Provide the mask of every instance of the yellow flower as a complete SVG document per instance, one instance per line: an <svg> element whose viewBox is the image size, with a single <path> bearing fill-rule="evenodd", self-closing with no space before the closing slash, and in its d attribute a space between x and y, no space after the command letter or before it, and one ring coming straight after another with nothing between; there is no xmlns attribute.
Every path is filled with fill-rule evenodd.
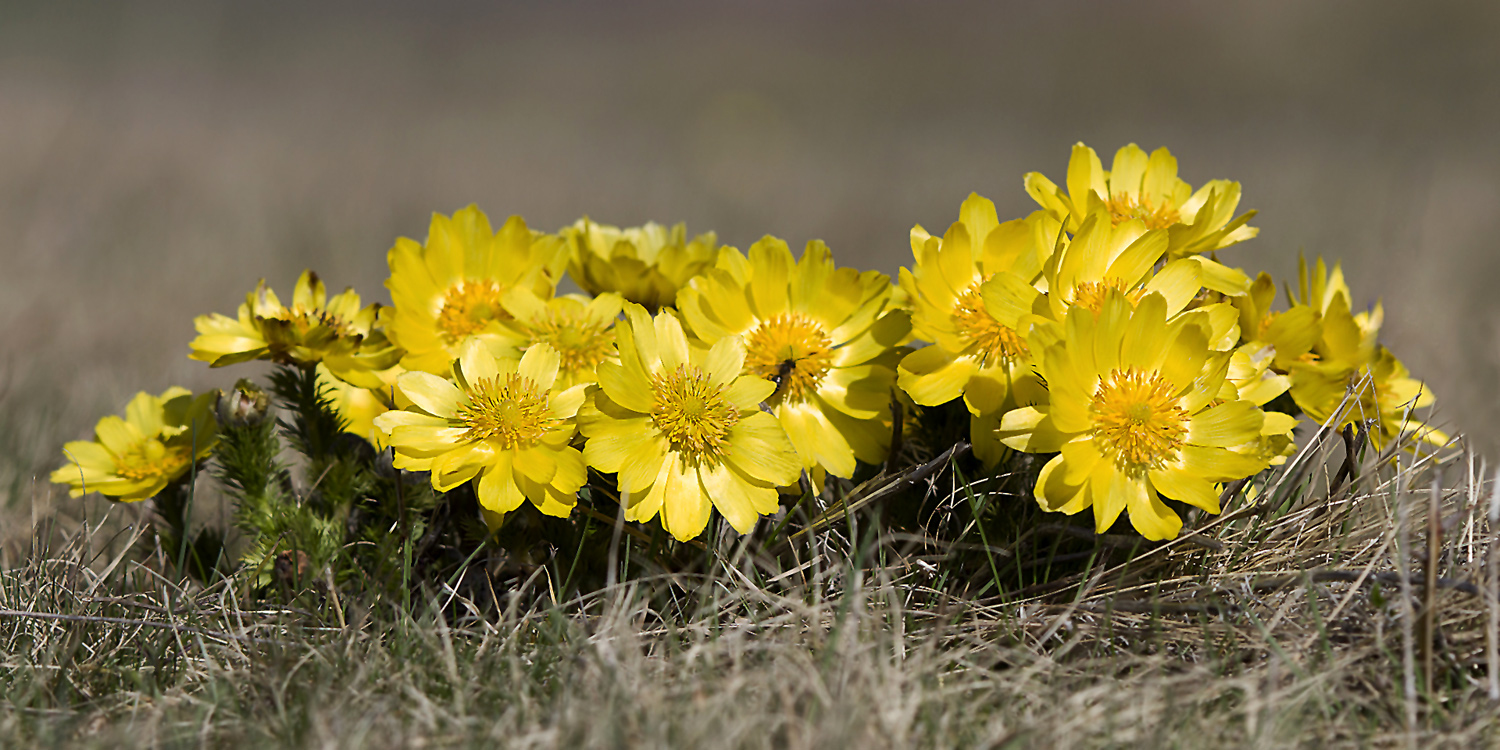
<svg viewBox="0 0 1500 750"><path fill-rule="evenodd" d="M1175 538L1182 520L1160 500L1162 495L1218 514L1218 483L1248 476L1266 467L1268 458L1232 450L1259 443L1266 416L1252 401L1234 399L1235 389L1224 385L1231 355L1209 349L1211 332L1203 319L1184 316L1168 321L1166 299L1158 293L1147 294L1134 305L1119 291L1109 291L1098 313L1075 306L1049 339L1034 332L1030 340L1041 353L1039 365L1049 391L1049 403L1010 411L1002 419L1001 436L1007 446L1030 453L1060 453L1044 466L1034 492L1043 509L1071 514L1093 507L1097 532L1104 533L1127 510L1133 526L1148 540Z"/></svg>
<svg viewBox="0 0 1500 750"><path fill-rule="evenodd" d="M559 388L596 381L595 369L600 362L618 360L613 329L625 301L616 293L604 293L592 299L576 294L544 300L529 289L515 288L505 295L501 303L512 319L503 323L502 332L507 347L519 353L538 343L546 343L556 349L560 357Z"/></svg>
<svg viewBox="0 0 1500 750"><path fill-rule="evenodd" d="M330 398L337 412L347 422L343 431L360 436L379 448L386 447L382 435L374 426L374 419L391 409L387 404L391 392L389 388L371 389L355 386L333 377L326 367L319 365L317 371L319 385Z"/></svg>
<svg viewBox="0 0 1500 750"><path fill-rule="evenodd" d="M396 389L413 404L402 411L388 411L373 420L393 449L396 468L430 472L433 489L445 492L477 477L476 493L482 506L496 513L508 513L528 499L544 514L567 517L587 476L581 452L569 445L576 430L575 417L585 397L584 386L558 389L559 354L548 345L533 346L519 359L496 359L481 341L470 340L452 366L453 382L422 370L401 374Z"/></svg>
<svg viewBox="0 0 1500 750"><path fill-rule="evenodd" d="M190 359L205 361L216 367L260 359L301 366L324 363L338 378L373 386L371 371L393 366L401 354L375 326L379 305L360 306L360 296L351 288L329 299L323 282L312 271L304 271L295 285L291 307L283 305L275 293L262 281L239 308L237 319L216 313L197 317L194 324L199 334L191 343Z"/></svg>
<svg viewBox="0 0 1500 750"><path fill-rule="evenodd" d="M995 421L1008 403L1035 403L1041 396L1041 386L1031 368L1031 354L1023 335L1013 326L1000 323L984 301L982 287L996 277L1027 287L1039 278L1061 233L1061 224L1039 211L1027 219L999 223L993 202L972 193L961 206L960 217L942 237L933 237L919 225L910 234L916 265L900 270L900 285L911 306L913 335L933 344L906 355L899 365L898 384L917 404L934 407L962 396L971 414L971 432L975 453L988 463L998 462L1002 448L993 438Z"/></svg>
<svg viewBox="0 0 1500 750"><path fill-rule="evenodd" d="M627 520L644 522L660 514L664 528L681 542L698 536L708 524L711 508L717 507L734 529L748 533L760 515L776 512L779 496L776 488L796 482L802 463L777 420L758 407L775 389L774 383L754 375L742 375L746 354L741 338L726 335L707 350L691 346L677 317L666 311L652 318L641 305L630 304L625 307L627 323L616 327L621 362L599 364L599 385L579 414L580 430L587 439L583 452L590 467L617 474Z"/></svg>
<svg viewBox="0 0 1500 750"><path fill-rule="evenodd" d="M1133 143L1117 151L1110 171L1105 171L1095 150L1080 143L1074 145L1067 172L1066 192L1040 173L1028 173L1024 179L1027 192L1057 220L1067 222L1070 231L1077 231L1088 215L1104 210L1116 224L1134 220L1142 221L1148 229L1166 229L1169 234L1168 258L1177 258L1214 251L1257 236L1258 229L1245 225L1255 214L1254 210L1231 219L1241 197L1240 183L1213 179L1195 191L1177 176L1177 161L1165 147L1148 155Z"/></svg>
<svg viewBox="0 0 1500 750"><path fill-rule="evenodd" d="M768 236L750 247L748 257L726 247L716 267L694 280L678 294L677 306L694 334L709 345L734 335L745 341L744 372L779 383L767 401L808 470L821 469L844 478L852 477L858 459L872 464L884 460L890 436L890 403L895 382L895 347L907 336L910 326L907 314L890 310L891 283L886 275L873 271L861 273L851 268L837 268L825 243L810 242L797 262L784 241Z"/></svg>
<svg viewBox="0 0 1500 750"><path fill-rule="evenodd" d="M211 391L195 396L185 388L171 387L157 397L141 391L128 404L124 418L108 416L97 422L95 441L75 441L65 444L64 453L72 462L53 472L51 482L71 485L70 496L77 497L87 492L96 492L131 502L153 497L189 470L195 462L209 456L217 440L216 427L213 415L217 392Z"/></svg>
<svg viewBox="0 0 1500 750"><path fill-rule="evenodd" d="M505 343L501 323L511 317L501 302L511 288L526 288L542 298L550 298L567 260L567 249L561 238L532 231L519 216L510 217L497 233L492 231L487 216L473 205L456 212L451 218L434 214L425 246L407 238L400 238L387 255L391 275L385 283L392 296L393 308L386 316L389 335L407 352L401 362L406 369L445 374L470 337L477 337L498 350Z"/></svg>
<svg viewBox="0 0 1500 750"><path fill-rule="evenodd" d="M1359 421L1367 424L1374 446L1381 448L1389 441L1407 435L1436 446L1447 445L1449 436L1411 415L1412 410L1426 408L1434 402L1433 392L1422 381L1411 378L1408 369L1377 340L1384 313L1378 301L1370 312L1351 313L1351 295L1338 264L1330 272L1320 257L1310 275L1304 259L1299 262L1299 298L1294 299L1294 309L1304 305L1321 313L1320 334L1310 353L1290 364L1292 399L1311 418L1336 428Z"/></svg>
<svg viewBox="0 0 1500 750"><path fill-rule="evenodd" d="M569 273L582 289L594 295L617 291L625 300L640 304L653 311L672 304L679 290L690 279L714 264L719 246L714 232L705 233L688 240L685 224L679 223L669 229L653 222L640 227L622 228L596 223L586 217L560 231L572 248Z"/></svg>
<svg viewBox="0 0 1500 750"><path fill-rule="evenodd" d="M1295 363L1308 360L1312 349L1322 335L1321 311L1305 304L1294 304L1286 311L1271 310L1276 294L1275 283L1269 274L1261 273L1252 284L1248 294L1232 299L1231 303L1239 310L1241 335L1245 341L1269 347L1272 351L1274 368L1282 373Z"/></svg>

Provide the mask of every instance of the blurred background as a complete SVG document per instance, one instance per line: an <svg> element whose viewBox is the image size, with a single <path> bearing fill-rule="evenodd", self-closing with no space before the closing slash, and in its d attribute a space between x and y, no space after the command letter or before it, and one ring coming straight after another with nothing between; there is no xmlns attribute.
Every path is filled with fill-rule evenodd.
<svg viewBox="0 0 1500 750"><path fill-rule="evenodd" d="M824 238L844 264L892 272L911 259L907 236L914 222L941 231L970 190L994 199L1004 219L1033 211L1021 175L1035 169L1062 181L1071 144L1082 139L1106 157L1128 142L1172 148L1187 182L1239 179L1262 235L1221 255L1228 263L1289 279L1300 251L1342 260L1358 304L1385 301L1385 342L1439 394L1439 418L1493 455L1500 444L1500 247L1500 4L1424 2L1006 3L919 2L591 3L371 2L328 4L189 2L0 3L0 461L12 493L39 502L62 441L89 435L98 416L118 411L134 391L227 386L245 372L211 370L186 358L194 315L232 311L260 277L287 293L300 270L312 266L335 290L352 284L368 299L385 301L385 252L399 235L424 238L430 214L476 203L497 221L515 213L550 231L586 214L610 224L683 221L742 248L768 232L793 243Z"/></svg>

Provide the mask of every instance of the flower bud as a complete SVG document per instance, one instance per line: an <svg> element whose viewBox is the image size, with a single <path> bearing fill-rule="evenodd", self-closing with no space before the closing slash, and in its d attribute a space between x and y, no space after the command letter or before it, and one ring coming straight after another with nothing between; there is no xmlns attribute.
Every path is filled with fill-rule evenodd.
<svg viewBox="0 0 1500 750"><path fill-rule="evenodd" d="M221 424L230 427L247 427L259 424L267 415L270 405L269 395L252 381L241 378L230 391L221 395L218 406L218 415Z"/></svg>

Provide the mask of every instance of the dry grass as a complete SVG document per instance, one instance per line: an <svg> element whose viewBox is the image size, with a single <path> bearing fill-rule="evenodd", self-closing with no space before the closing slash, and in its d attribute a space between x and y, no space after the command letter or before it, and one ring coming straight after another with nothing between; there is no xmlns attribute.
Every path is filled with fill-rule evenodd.
<svg viewBox="0 0 1500 750"><path fill-rule="evenodd" d="M722 540L706 573L641 578L555 602L565 559L516 578L498 577L498 610L439 585L410 617L373 616L359 603L316 598L311 610L249 601L234 582L182 588L127 551L142 525L135 509L119 505L92 522L44 521L0 587L5 696L0 732L4 744L66 744L80 746L238 744L321 747L506 746L530 747L1293 746L1482 746L1500 741L1494 670L1497 628L1492 567L1494 485L1479 459L1462 450L1417 460L1405 451L1372 458L1345 482L1343 446L1313 437L1307 450L1267 482L1260 501L1236 498L1221 516L1196 519L1196 535L1150 548L1107 536L1086 543L1089 561L1068 575L1052 533L1071 540L1078 528L1049 523L984 551L993 558L1057 556L1052 574L1028 573L1031 586L976 597L973 585L938 575L943 550L860 516L869 529L846 542L843 522L804 545L803 564L783 570L749 544ZM951 470L934 475L927 497L937 509L970 497ZM981 502L1018 503L987 477L969 487Z"/></svg>

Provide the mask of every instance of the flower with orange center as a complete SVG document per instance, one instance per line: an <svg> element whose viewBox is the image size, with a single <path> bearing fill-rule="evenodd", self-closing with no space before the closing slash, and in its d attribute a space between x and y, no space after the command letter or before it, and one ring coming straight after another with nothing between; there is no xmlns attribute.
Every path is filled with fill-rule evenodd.
<svg viewBox="0 0 1500 750"><path fill-rule="evenodd" d="M709 348L691 345L677 317L666 311L653 318L639 304L625 306L626 322L615 327L620 362L605 361L598 366L598 386L579 414L580 430L586 439L583 453L589 465L603 472L616 473L626 520L644 522L660 514L663 527L679 541L695 538L704 530L715 506L736 531L748 533L759 516L777 511L779 487L796 482L802 465L781 424L758 407L777 387L770 380L744 373L745 347L740 336L723 336Z"/></svg>
<svg viewBox="0 0 1500 750"><path fill-rule="evenodd" d="M1177 161L1165 147L1148 154L1133 143L1117 151L1110 171L1105 171L1095 150L1080 143L1074 145L1067 172L1066 193L1041 173L1029 173L1024 177L1027 192L1057 220L1066 222L1070 232L1077 232L1088 215L1102 212L1114 224L1138 221L1147 229L1163 229L1169 233L1167 256L1172 259L1207 253L1253 238L1259 230L1245 225L1256 213L1252 211L1233 217L1241 196L1240 183L1213 179L1195 191L1177 176Z"/></svg>
<svg viewBox="0 0 1500 750"><path fill-rule="evenodd" d="M851 478L858 460L876 464L884 459L890 435L890 410L898 346L910 331L907 313L891 309L892 285L885 274L836 267L827 246L818 240L809 243L798 261L783 240L767 237L752 245L747 256L731 248L722 252L717 266L692 281L678 296L678 306L693 333L710 345L730 336L744 338L745 353L744 372L777 383L766 402L790 437L806 469Z"/></svg>
<svg viewBox="0 0 1500 750"><path fill-rule="evenodd" d="M216 313L197 317L194 324L199 334L191 343L190 358L219 367L257 359L265 359L309 368L322 363L335 377L371 388L380 384L374 372L394 366L402 354L376 325L380 305L360 306L360 296L351 288L329 299L323 281L312 271L304 271L295 285L291 306L285 306L263 280L240 307L236 319Z"/></svg>
<svg viewBox="0 0 1500 750"><path fill-rule="evenodd" d="M1231 354L1210 349L1211 330L1203 319L1185 316L1168 319L1166 298L1151 292L1134 305L1119 292L1107 292L1099 313L1080 307L1070 309L1063 322L1038 325L1029 340L1040 355L1038 364L1048 388L1048 402L1007 412L998 432L1005 445L1029 453L1059 453L1044 466L1034 492L1043 509L1071 514L1093 507L1097 532L1107 531L1124 511L1145 538L1158 540L1177 536L1182 520L1160 500L1164 496L1218 514L1219 483L1251 475L1268 466L1269 457L1242 447L1261 444L1266 415L1254 402L1238 399L1235 387L1225 385Z"/></svg>
<svg viewBox="0 0 1500 750"><path fill-rule="evenodd" d="M652 222L639 227L620 228L595 222L586 217L560 231L571 247L570 275L579 286L590 294L617 293L626 300L642 305L652 312L672 304L678 292L690 279L713 265L719 248L715 233L709 232L688 239L685 224L679 223L669 228Z"/></svg>
<svg viewBox="0 0 1500 750"><path fill-rule="evenodd" d="M985 299L985 286L994 280L1027 288L1039 281L1061 233L1061 225L1041 211L1025 219L999 223L993 202L972 193L962 204L960 218L939 238L917 225L910 234L916 265L900 271L900 286L911 308L912 334L933 344L906 355L899 363L898 384L918 405L935 406L962 397L971 415L971 437L976 454L991 465L999 460L1004 450L993 435L1000 412L1016 404L1033 403L1044 395L1031 366L1032 355L1017 321L1031 309L1015 310L1003 321Z"/></svg>
<svg viewBox="0 0 1500 750"><path fill-rule="evenodd" d="M564 387L596 381L596 366L605 361L617 361L614 326L625 301L618 294L605 293L591 299L580 295L568 295L547 300L526 289L517 288L509 291L501 302L511 319L503 324L501 334L507 347L518 352L525 351L535 344L546 343L558 352L560 359L559 377Z"/></svg>
<svg viewBox="0 0 1500 750"><path fill-rule="evenodd" d="M373 420L393 450L396 468L431 472L432 488L444 492L476 479L476 494L483 508L493 513L506 514L528 499L545 515L568 517L587 475L581 452L570 445L576 429L575 417L585 398L585 386L560 387L558 353L547 344L532 346L520 359L496 358L480 340L470 340L452 366L453 381L420 370L402 374L395 384L399 395L412 404L401 411L388 411Z"/></svg>
<svg viewBox="0 0 1500 750"><path fill-rule="evenodd" d="M124 417L106 416L97 423L95 441L71 441L64 446L64 454L71 462L51 473L53 483L70 485L70 496L77 497L92 491L130 503L152 497L183 476L196 462L209 457L218 439L213 412L218 393L212 391L195 396L185 388L171 387L159 396L139 392L129 403Z"/></svg>
<svg viewBox="0 0 1500 750"><path fill-rule="evenodd" d="M401 237L387 255L391 274L386 283L394 304L385 316L388 335L406 351L400 365L408 369L443 375L472 336L501 351L506 341L502 325L512 317L503 304L506 293L514 288L527 289L544 300L551 297L567 261L567 248L561 238L532 231L519 216L509 218L497 233L493 231L486 215L472 205L449 217L434 214L425 245Z"/></svg>

